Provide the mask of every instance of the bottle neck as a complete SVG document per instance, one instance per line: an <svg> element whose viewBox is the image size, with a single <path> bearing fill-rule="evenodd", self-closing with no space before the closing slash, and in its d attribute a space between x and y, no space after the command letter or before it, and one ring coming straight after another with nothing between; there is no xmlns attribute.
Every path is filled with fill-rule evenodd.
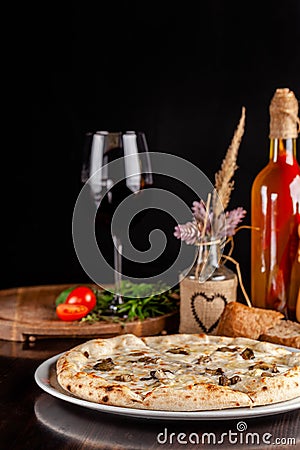
<svg viewBox="0 0 300 450"><path fill-rule="evenodd" d="M296 138L282 139L270 138L270 160L274 163L283 163L288 165L292 165L297 164L296 157Z"/></svg>

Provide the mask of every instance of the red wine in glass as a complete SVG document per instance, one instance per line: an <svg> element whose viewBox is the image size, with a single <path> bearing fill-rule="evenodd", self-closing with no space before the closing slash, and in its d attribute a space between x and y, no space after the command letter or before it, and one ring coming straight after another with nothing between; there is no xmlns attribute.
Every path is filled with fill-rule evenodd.
<svg viewBox="0 0 300 450"><path fill-rule="evenodd" d="M145 188L152 186L153 180L151 169L151 163L146 138L144 133L131 131L124 132L116 132L101 131L86 133L83 152L83 162L81 176L82 183L89 181L91 196L98 207L96 218L96 229L98 224L110 226L114 213L121 202L134 193L139 196ZM115 291L116 291L114 302L111 309L116 310L115 304L122 303L121 285L122 271L122 223L117 223L112 236L114 247ZM108 164L118 159L127 156L131 158L123 158L122 163L122 172L114 173L114 165ZM135 216L134 221L136 222L143 216L139 214ZM139 156L143 153L143 157Z"/></svg>

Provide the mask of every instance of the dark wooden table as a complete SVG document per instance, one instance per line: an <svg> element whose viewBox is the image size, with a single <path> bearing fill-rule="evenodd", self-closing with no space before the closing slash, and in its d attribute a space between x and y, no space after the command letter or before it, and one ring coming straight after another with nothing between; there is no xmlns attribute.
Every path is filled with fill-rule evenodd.
<svg viewBox="0 0 300 450"><path fill-rule="evenodd" d="M62 400L55 398L41 390L34 380L34 372L43 361L83 341L70 339L60 340L38 340L33 343L19 343L0 340L0 386L1 402L0 449L4 450L89 449L128 449L133 450L170 448L174 449L191 448L239 449L243 448L252 449L289 449L300 449L300 410L264 417L242 420L246 425L247 431L237 432L237 425L240 421L237 413L237 420L211 421L165 421L149 419L134 419L91 410L80 406L70 404Z"/></svg>

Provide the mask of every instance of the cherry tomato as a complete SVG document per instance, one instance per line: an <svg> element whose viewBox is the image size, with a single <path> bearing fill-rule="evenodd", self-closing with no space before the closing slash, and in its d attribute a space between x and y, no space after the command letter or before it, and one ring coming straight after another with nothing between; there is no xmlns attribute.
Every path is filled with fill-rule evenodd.
<svg viewBox="0 0 300 450"><path fill-rule="evenodd" d="M84 305L80 305L61 303L56 308L56 313L58 317L62 320L67 321L73 321L78 320L86 316L89 312L88 307Z"/></svg>
<svg viewBox="0 0 300 450"><path fill-rule="evenodd" d="M89 312L90 311L96 306L96 296L93 291L89 288L84 286L80 286L75 288L68 294L68 295L65 302L67 304L79 305L83 305L87 307Z"/></svg>

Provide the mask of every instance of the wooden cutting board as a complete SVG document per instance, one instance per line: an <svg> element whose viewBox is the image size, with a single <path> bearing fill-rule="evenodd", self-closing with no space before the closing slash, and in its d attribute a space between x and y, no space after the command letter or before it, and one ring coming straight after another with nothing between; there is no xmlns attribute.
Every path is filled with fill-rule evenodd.
<svg viewBox="0 0 300 450"><path fill-rule="evenodd" d="M51 285L15 288L4 290L0 290L0 339L12 341L22 341L39 339L44 338L56 338L60 337L69 338L81 338L110 337L121 334L132 333L138 336L157 335L163 331L172 332L177 332L179 321L178 313L171 313L156 318L152 318L141 321L135 321L122 324L102 322L97 322L91 324L77 321L73 322L64 322L57 318L55 310L55 300L58 294L67 288L73 285L67 284Z"/></svg>

